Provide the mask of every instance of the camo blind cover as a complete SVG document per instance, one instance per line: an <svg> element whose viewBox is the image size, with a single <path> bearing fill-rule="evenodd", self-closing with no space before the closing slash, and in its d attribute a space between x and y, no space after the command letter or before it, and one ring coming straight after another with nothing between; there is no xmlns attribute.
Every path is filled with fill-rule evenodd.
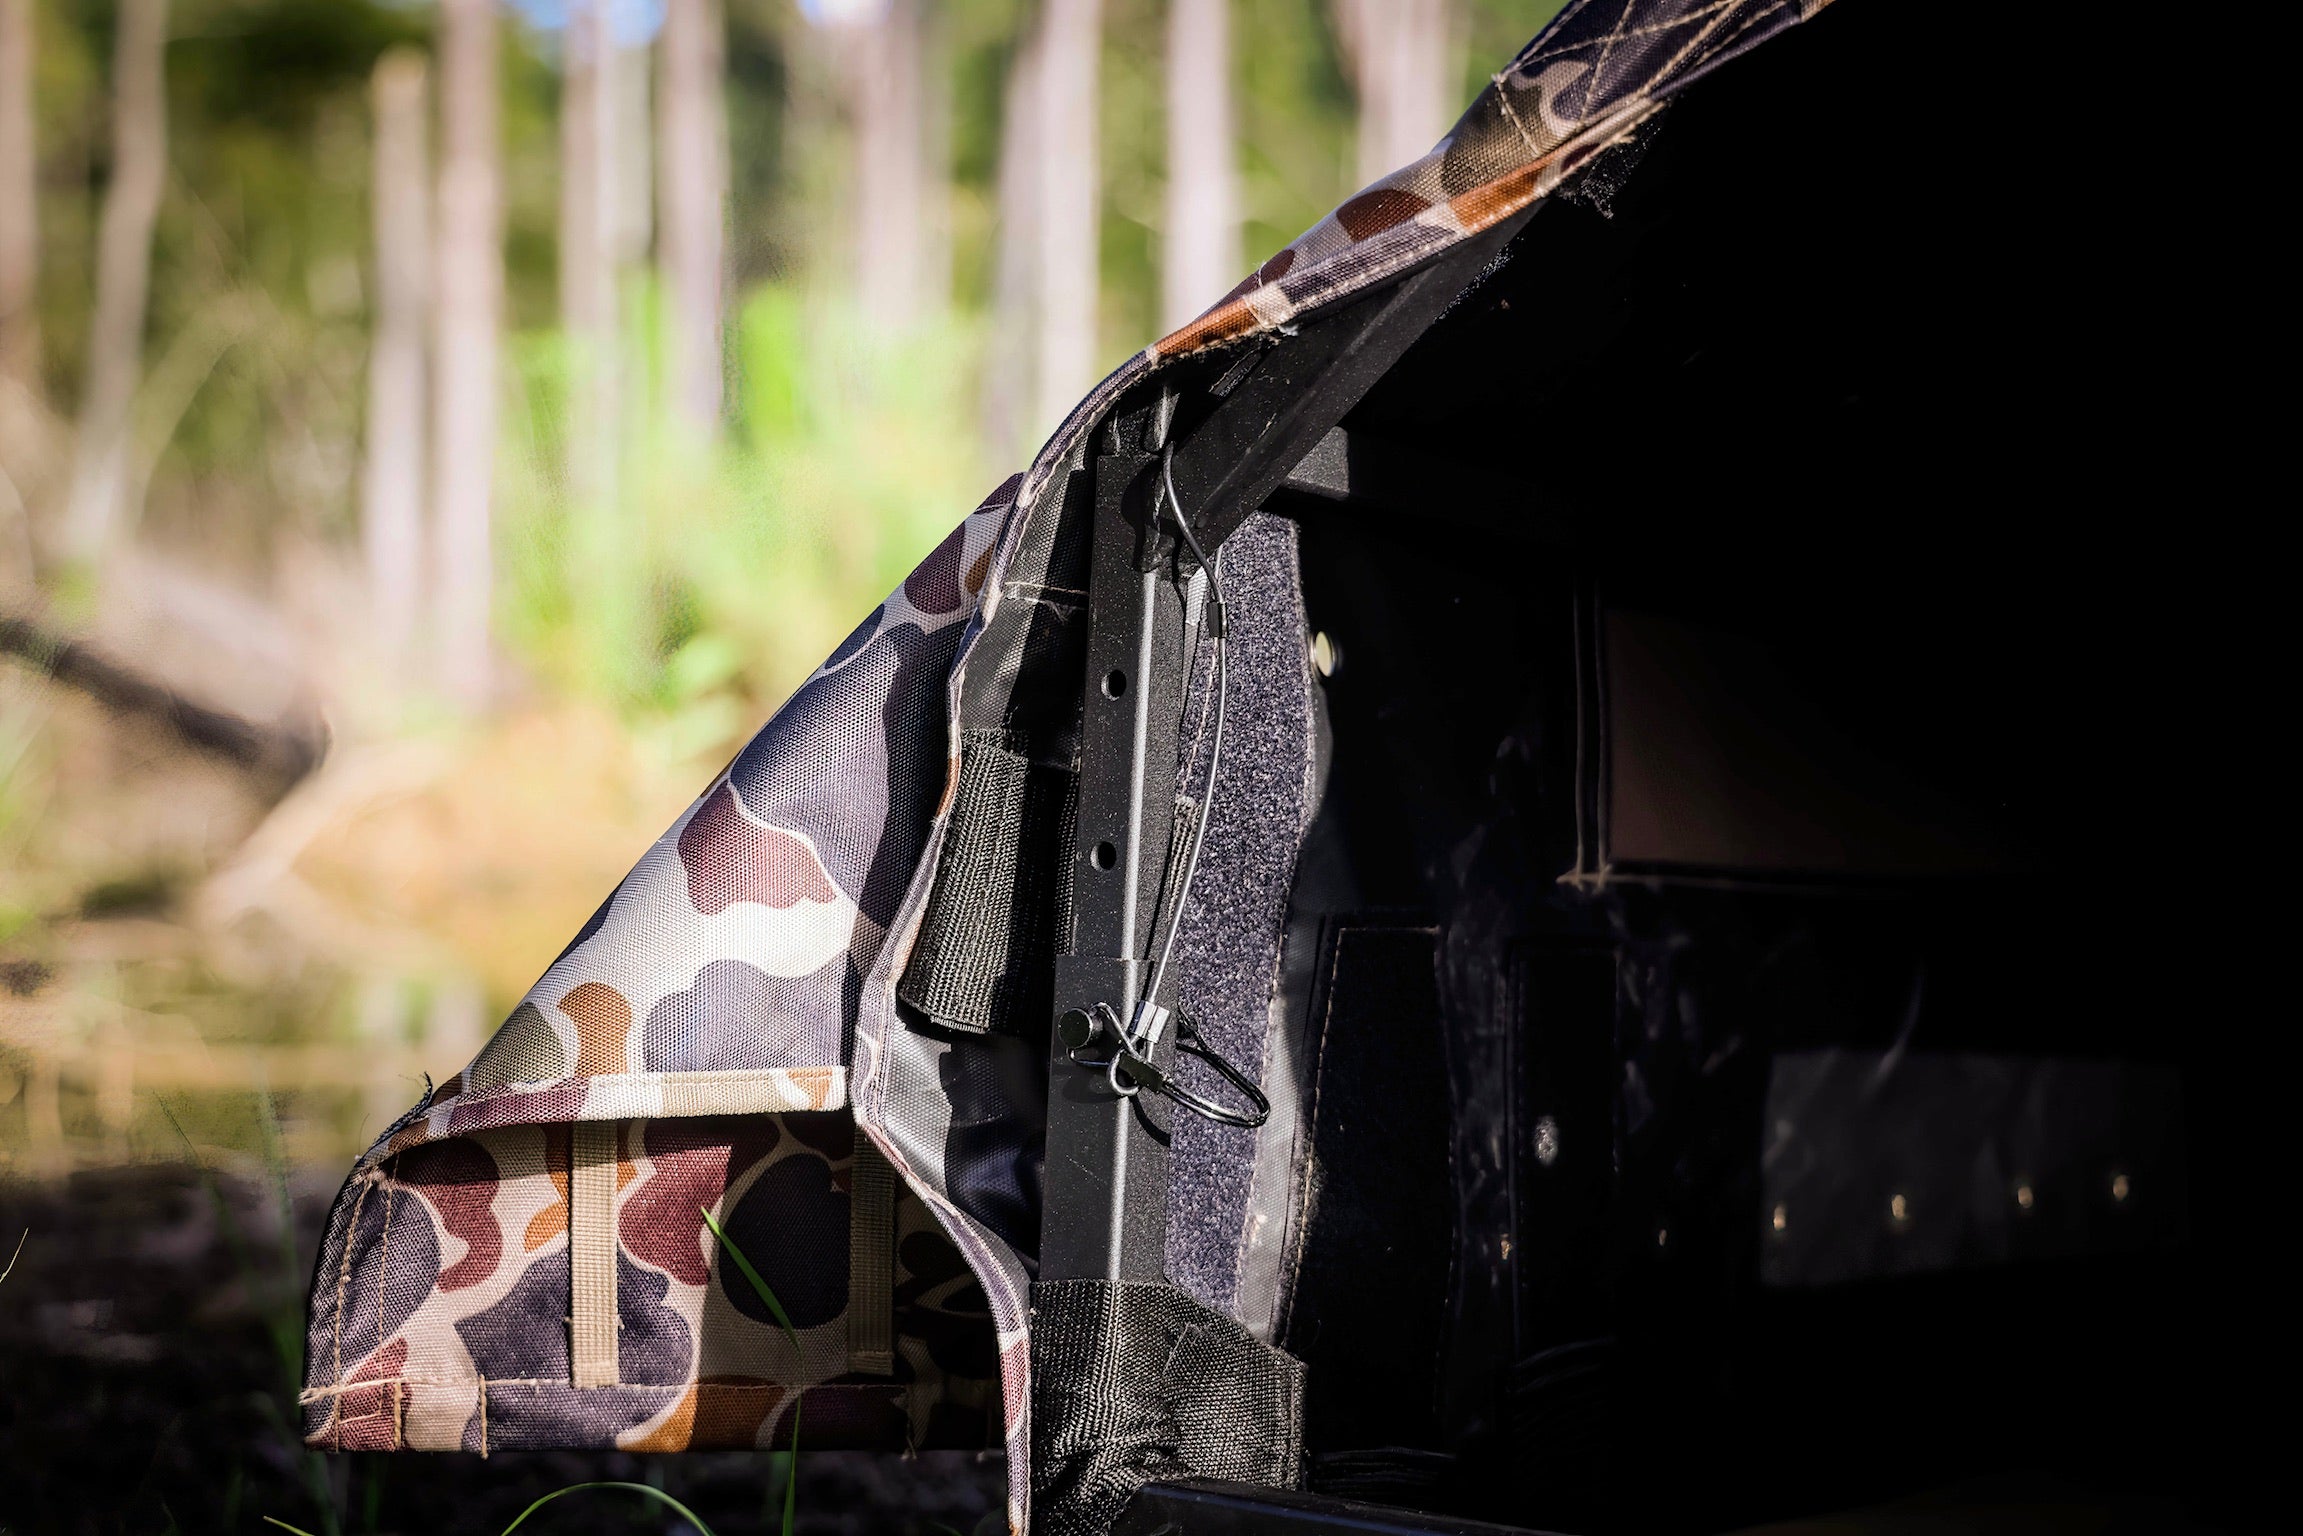
<svg viewBox="0 0 2303 1536"><path fill-rule="evenodd" d="M339 1449L587 1447L664 1450L780 1444L800 1389L810 1446L1004 1443L1019 1470L1029 1442L1023 1224L1037 1219L1029 1088L995 1042L935 1040L897 1020L893 991L919 922L960 761L959 679L972 641L999 605L1029 521L1111 402L1172 359L1255 336L1392 277L1548 194L1694 78L1821 8L1821 0L1586 0L1571 4L1492 82L1434 151L1348 200L1198 319L1131 359L1079 404L1032 464L971 514L811 677L629 874L469 1066L431 1093L361 1158L333 1209L314 1279L304 1400L309 1443ZM887 1278L893 1360L854 1355L850 1255L857 1126L894 1167L893 1260ZM577 1387L571 1348L575 1251L588 1255L591 1293L608 1296L613 1383ZM797 1348L721 1259L698 1208L710 1207L793 1315ZM1027 1477L1014 1475L1008 1514L1021 1532ZM596 1202L571 1228L571 1186Z"/></svg>

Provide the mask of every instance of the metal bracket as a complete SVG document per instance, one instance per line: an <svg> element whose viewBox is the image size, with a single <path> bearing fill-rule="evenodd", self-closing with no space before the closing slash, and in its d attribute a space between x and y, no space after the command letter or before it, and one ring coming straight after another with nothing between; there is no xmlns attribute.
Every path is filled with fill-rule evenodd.
<svg viewBox="0 0 2303 1536"><path fill-rule="evenodd" d="M1144 959L1158 910L1173 832L1177 751L1184 691L1185 619L1179 579L1169 559L1140 569L1156 455L1140 447L1096 459L1086 676L1084 684L1072 950L1056 962L1055 1005L1058 1015L1093 1014L1100 1004L1121 1020L1132 1018L1145 980ZM1153 1095L1120 1096L1103 1073L1079 1062L1109 1051L1074 1051L1081 1031L1058 1027L1052 1045L1040 1278L1158 1279L1164 1259L1168 1107ZM1165 1067L1172 1040L1161 1040L1152 1059Z"/></svg>
<svg viewBox="0 0 2303 1536"><path fill-rule="evenodd" d="M1039 1278L1160 1280L1164 1272L1170 1107L1156 1094L1114 1092L1092 1040L1099 1007L1121 1021L1135 1018L1149 947L1173 858L1178 739L1187 689L1183 580L1191 566L1155 510L1160 453L1175 432L1174 478L1210 553L1254 511L1473 279L1527 219L1522 212L1394 284L1307 322L1300 332L1266 349L1222 391L1183 407L1170 392L1113 417L1094 463L1092 541L1071 946L1056 964ZM1154 1066L1164 1072L1173 1060L1174 1030L1152 1045Z"/></svg>

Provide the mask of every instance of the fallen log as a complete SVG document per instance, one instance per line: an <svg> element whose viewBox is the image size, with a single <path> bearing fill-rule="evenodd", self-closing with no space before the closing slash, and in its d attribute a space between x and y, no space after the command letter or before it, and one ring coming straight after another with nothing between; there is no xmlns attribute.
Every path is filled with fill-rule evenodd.
<svg viewBox="0 0 2303 1536"><path fill-rule="evenodd" d="M117 714L142 718L163 726L187 745L237 765L277 795L309 774L325 755L328 737L319 723L261 723L196 702L87 643L58 635L25 618L0 612L0 654L11 656L59 683L82 692Z"/></svg>

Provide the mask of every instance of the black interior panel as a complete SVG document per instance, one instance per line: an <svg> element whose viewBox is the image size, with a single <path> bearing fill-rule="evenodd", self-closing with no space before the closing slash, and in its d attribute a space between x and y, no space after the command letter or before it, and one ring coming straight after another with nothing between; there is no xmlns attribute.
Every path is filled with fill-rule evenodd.
<svg viewBox="0 0 2303 1536"><path fill-rule="evenodd" d="M2115 61L2048 18L2011 18L1987 57L1924 10L1851 2L1697 86L1667 112L1608 206L1555 202L1345 420L1349 439L1457 465L1429 494L1476 486L1482 506L1417 515L1397 473L1381 499L1298 490L1273 503L1301 521L1307 610L1344 658L1325 688L1335 742L1329 792L1298 875L1298 912L1416 911L1435 928L1434 1064L1331 1032L1322 1071L1440 1072L1446 1085L1446 1271L1435 1303L1428 1211L1388 1246L1326 1216L1306 1232L1289 1344L1310 1349L1310 1449L1359 1475L1386 1456L1424 1500L1470 1514L1577 1531L1716 1530L2014 1475L2105 1492L2115 1510L2214 1498L2223 1422L2204 1256L2225 1240L2231 1198L2197 1175L2228 1153L2210 1041L2212 916L2160 878L2193 847L2215 773L2191 726L2211 703L2213 625L2199 622L2219 539L2128 535L2195 497L2200 452L2231 432L2206 399L2143 384L2185 376L2194 339L2164 278L2166 224L2137 211L2137 166L2090 153ZM2070 1145L2054 1244L1893 1246L1961 1189L1943 1160L2024 1142L1991 1129L1935 1135L1907 1097L1828 1120L1848 1166L1843 1249L1888 1259L1770 1284L1769 1093L1780 1063L1821 1051L1960 1110L1958 1082L2087 1082L2115 1108L2033 1120ZM1948 85L1989 111L2003 163L1951 157ZM1394 1148L1376 1147L1320 1114L1313 1159L1369 1169ZM1431 1337L1431 1378L1397 1380ZM1398 1155L1429 1161L1420 1120Z"/></svg>

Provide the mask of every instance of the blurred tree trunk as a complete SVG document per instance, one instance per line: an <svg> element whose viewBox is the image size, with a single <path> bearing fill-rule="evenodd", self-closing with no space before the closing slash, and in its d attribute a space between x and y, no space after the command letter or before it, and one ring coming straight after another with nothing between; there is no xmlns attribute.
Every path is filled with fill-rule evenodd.
<svg viewBox="0 0 2303 1536"><path fill-rule="evenodd" d="M992 334L989 339L982 400L983 437L994 464L1004 464L1023 449L1027 415L1033 404L1033 366L1037 356L1040 186L1035 131L1040 112L1040 34L1029 28L1009 68L1003 96L997 174L997 242Z"/></svg>
<svg viewBox="0 0 2303 1536"><path fill-rule="evenodd" d="M1332 15L1359 104L1357 154L1359 183L1364 186L1425 155L1452 124L1460 106L1452 68L1458 51L1452 0L1333 0Z"/></svg>
<svg viewBox="0 0 2303 1536"><path fill-rule="evenodd" d="M952 25L948 7L930 4L924 10L920 24L924 173L918 267L920 301L924 318L941 317L951 307L954 276L953 238L954 128Z"/></svg>
<svg viewBox="0 0 2303 1536"><path fill-rule="evenodd" d="M597 509L612 501L616 478L620 380L616 322L623 123L618 119L623 88L618 77L608 0L573 0L566 31L560 116L559 299L573 360L567 472L578 498Z"/></svg>
<svg viewBox="0 0 2303 1536"><path fill-rule="evenodd" d="M854 187L857 293L863 309L877 324L896 332L916 325L925 307L926 275L924 269L927 201L930 189L926 118L923 24L917 0L887 0L877 18L849 41L856 116L857 173Z"/></svg>
<svg viewBox="0 0 2303 1536"><path fill-rule="evenodd" d="M37 305L38 240L33 82L33 0L0 0L0 380L13 380L37 395L40 369Z"/></svg>
<svg viewBox="0 0 2303 1536"><path fill-rule="evenodd" d="M80 561L100 561L119 534L127 487L129 419L140 371L150 274L151 243L166 174L165 54L168 22L166 0L120 0L113 65L112 165L100 221L93 311L65 532L68 553Z"/></svg>
<svg viewBox="0 0 2303 1536"><path fill-rule="evenodd" d="M715 437L719 426L723 389L722 300L725 201L728 182L723 95L724 57L723 20L718 0L668 0L662 29L658 102L660 158L658 247L669 312L669 394L675 413L699 433Z"/></svg>
<svg viewBox="0 0 2303 1536"><path fill-rule="evenodd" d="M1096 379L1100 196L1098 126L1101 0L1047 0L1043 23L1038 140L1040 199L1038 210L1040 310L1034 431L1052 431Z"/></svg>
<svg viewBox="0 0 2303 1536"><path fill-rule="evenodd" d="M440 33L441 149L435 303L436 344L434 524L438 588L440 680L452 698L471 709L485 705L490 690L491 510L498 399L499 331L503 286L498 145L498 36L494 0L442 0Z"/></svg>
<svg viewBox="0 0 2303 1536"><path fill-rule="evenodd" d="M559 106L560 188L558 232L559 298L563 326L573 337L595 338L610 322L612 303L612 243L613 193L610 182L614 157L616 95L612 77L605 0L571 0L564 39L562 89Z"/></svg>
<svg viewBox="0 0 2303 1536"><path fill-rule="evenodd" d="M605 183L614 199L611 217L613 269L620 277L646 261L653 230L651 59L647 46L629 47L615 39L610 28L608 83L614 93L613 118L616 130L608 149L610 162Z"/></svg>
<svg viewBox="0 0 2303 1536"><path fill-rule="evenodd" d="M413 638L421 601L426 381L426 323L431 261L428 68L425 57L411 49L395 49L381 57L373 73L374 153L372 201L375 247L375 290L362 495L362 530L372 608L380 651L395 662L404 657Z"/></svg>
<svg viewBox="0 0 2303 1536"><path fill-rule="evenodd" d="M1187 323L1229 290L1242 274L1231 87L1228 0L1171 0L1166 93L1167 190L1162 280L1164 326L1170 331Z"/></svg>

